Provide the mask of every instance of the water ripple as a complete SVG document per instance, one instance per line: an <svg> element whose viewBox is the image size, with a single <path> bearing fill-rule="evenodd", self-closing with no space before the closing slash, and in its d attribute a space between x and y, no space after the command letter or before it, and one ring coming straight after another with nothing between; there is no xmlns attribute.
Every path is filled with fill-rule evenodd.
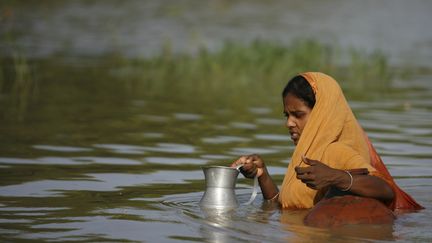
<svg viewBox="0 0 432 243"><path fill-rule="evenodd" d="M414 145L414 144L407 143L387 142L389 143L382 142L378 142L374 144L378 151L388 155L396 155L417 156L427 156L432 157L432 152L429 146Z"/></svg>
<svg viewBox="0 0 432 243"><path fill-rule="evenodd" d="M178 120L191 121L195 121L200 120L202 119L202 115L189 113L174 113L174 117Z"/></svg>
<svg viewBox="0 0 432 243"><path fill-rule="evenodd" d="M250 140L250 139L242 137L234 136L223 136L221 135L219 136L203 138L202 137L202 141L206 143L219 144L237 142L249 142Z"/></svg>
<svg viewBox="0 0 432 243"><path fill-rule="evenodd" d="M94 144L93 146L97 148L107 149L114 153L125 154L143 154L145 149L144 147L140 146L133 145L117 144Z"/></svg>
<svg viewBox="0 0 432 243"><path fill-rule="evenodd" d="M277 134L257 134L256 133L255 138L262 140L275 141L289 141L291 140L290 136Z"/></svg>
<svg viewBox="0 0 432 243"><path fill-rule="evenodd" d="M282 126L284 125L284 120L280 119L270 118L259 118L255 119L255 121L257 124L269 125L273 125Z"/></svg>
<svg viewBox="0 0 432 243"><path fill-rule="evenodd" d="M101 173L85 174L86 179L74 180L42 180L14 185L2 186L0 188L0 196L21 197L36 197L57 196L61 196L63 191L116 191L124 187L140 185L163 184L170 184L174 183L179 184L187 183L188 180L199 180L203 178L202 171L198 170L194 171L182 171L180 174L179 171L160 171L148 174L134 174L112 173Z"/></svg>
<svg viewBox="0 0 432 243"><path fill-rule="evenodd" d="M66 146L48 145L33 145L32 147L36 149L43 150L53 151L58 152L83 152L92 151L92 149L88 148L76 147Z"/></svg>
<svg viewBox="0 0 432 243"><path fill-rule="evenodd" d="M267 107L251 107L247 109L253 114L261 115L268 114L271 112L271 109Z"/></svg>
<svg viewBox="0 0 432 243"><path fill-rule="evenodd" d="M232 148L231 151L228 152L228 154L236 155L255 154L271 154L281 152L277 149L265 148L261 148L255 147L257 148L249 147L247 148Z"/></svg>
<svg viewBox="0 0 432 243"><path fill-rule="evenodd" d="M143 159L145 160L144 161L151 163L162 164L181 165L182 164L205 164L210 160L205 159L189 158L178 158L158 157L147 157Z"/></svg>
<svg viewBox="0 0 432 243"><path fill-rule="evenodd" d="M143 147L144 150L148 151L157 152L176 153L181 153L188 154L197 152L195 146L187 144L169 143L159 143L158 142L157 147Z"/></svg>
<svg viewBox="0 0 432 243"><path fill-rule="evenodd" d="M240 122L232 122L230 123L231 127L235 128L246 129L252 130L257 128L257 126L256 125L252 123Z"/></svg>
<svg viewBox="0 0 432 243"><path fill-rule="evenodd" d="M155 147L149 146L128 145L120 144L96 144L93 146L99 148L108 149L112 151L112 152L126 154L143 154L146 152L155 152L176 153L180 153L187 154L196 152L195 146L187 144L169 143L157 143Z"/></svg>

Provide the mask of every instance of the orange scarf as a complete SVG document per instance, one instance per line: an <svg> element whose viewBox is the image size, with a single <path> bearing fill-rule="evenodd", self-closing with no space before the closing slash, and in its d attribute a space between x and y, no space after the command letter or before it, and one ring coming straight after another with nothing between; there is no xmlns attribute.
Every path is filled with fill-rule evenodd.
<svg viewBox="0 0 432 243"><path fill-rule="evenodd" d="M318 160L333 168L348 170L358 168L367 168L371 175L379 176L384 179L391 185L390 180L379 172L371 165L371 161L377 161L379 157L374 150L370 149L371 145L367 139L365 139L364 134L345 98L341 89L337 82L331 77L322 73L314 72L310 72L301 74L309 83L314 91L316 102L314 107L311 112L299 141L293 154L283 181L280 193L279 200L283 208L312 208L317 191L309 188L297 178L294 169L297 166L308 166L301 162L302 155L314 160Z"/></svg>
<svg viewBox="0 0 432 243"><path fill-rule="evenodd" d="M390 209L394 211L399 212L423 209L424 207L420 205L409 195L401 189L399 187L395 182L380 157L377 153L375 149L365 133L365 138L368 144L371 158L371 164L376 170L380 172L380 177L386 181L390 185L393 190L395 195L394 199L389 206Z"/></svg>

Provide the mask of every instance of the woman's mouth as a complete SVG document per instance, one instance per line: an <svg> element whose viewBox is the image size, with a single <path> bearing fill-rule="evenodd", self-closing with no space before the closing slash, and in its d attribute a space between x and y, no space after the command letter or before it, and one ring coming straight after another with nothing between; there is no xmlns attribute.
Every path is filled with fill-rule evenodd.
<svg viewBox="0 0 432 243"><path fill-rule="evenodd" d="M299 138L299 133L294 132L290 132L291 138L293 141L297 141Z"/></svg>

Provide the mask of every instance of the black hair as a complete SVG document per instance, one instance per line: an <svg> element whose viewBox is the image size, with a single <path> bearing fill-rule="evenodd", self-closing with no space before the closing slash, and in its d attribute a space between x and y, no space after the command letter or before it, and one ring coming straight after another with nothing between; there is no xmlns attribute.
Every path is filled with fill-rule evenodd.
<svg viewBox="0 0 432 243"><path fill-rule="evenodd" d="M314 92L311 86L307 80L306 80L303 76L299 75L294 77L287 83L282 93L282 98L284 98L289 94L291 94L304 101L304 102L308 107L312 109L314 106L316 101Z"/></svg>

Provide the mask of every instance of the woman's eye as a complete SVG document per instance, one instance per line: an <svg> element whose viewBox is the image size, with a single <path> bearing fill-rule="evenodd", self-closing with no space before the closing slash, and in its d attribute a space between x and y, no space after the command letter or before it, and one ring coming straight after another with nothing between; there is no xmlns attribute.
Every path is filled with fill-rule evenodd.
<svg viewBox="0 0 432 243"><path fill-rule="evenodd" d="M299 119L305 114L302 112L296 112L292 114L294 117Z"/></svg>

